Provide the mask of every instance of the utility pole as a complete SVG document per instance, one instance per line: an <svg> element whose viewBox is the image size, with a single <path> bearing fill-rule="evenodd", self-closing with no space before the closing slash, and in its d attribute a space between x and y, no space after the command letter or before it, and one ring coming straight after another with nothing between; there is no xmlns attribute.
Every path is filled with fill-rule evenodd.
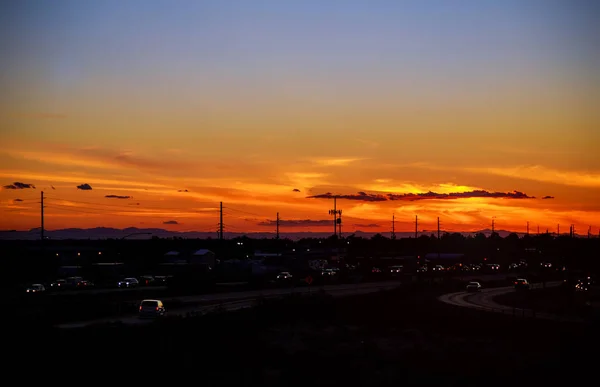
<svg viewBox="0 0 600 387"><path fill-rule="evenodd" d="M539 224L537 227L537 234L538 236L540 232L539 228Z"/></svg>
<svg viewBox="0 0 600 387"><path fill-rule="evenodd" d="M588 233L588 238L589 240L591 236L591 232L592 228L593 227L589 226Z"/></svg>
<svg viewBox="0 0 600 387"><path fill-rule="evenodd" d="M338 214L341 218L341 210L337 210L336 198L334 195L334 206L333 210L329 210L329 214L334 216L333 217L333 234L334 236L338 234L338 224L340 224L340 231L341 229L341 220L340 218L338 223ZM341 230L340 233L341 235Z"/></svg>
<svg viewBox="0 0 600 387"><path fill-rule="evenodd" d="M572 229L572 235L571 235L573 239L575 236L575 225L573 224L571 225Z"/></svg>
<svg viewBox="0 0 600 387"><path fill-rule="evenodd" d="M395 230L395 214L393 214L392 219L392 226L391 239L396 239Z"/></svg>
<svg viewBox="0 0 600 387"><path fill-rule="evenodd" d="M45 192L41 191L41 239L43 243L44 237L44 193Z"/></svg>
<svg viewBox="0 0 600 387"><path fill-rule="evenodd" d="M219 233L219 239L222 240L223 240L223 227L224 229L223 220L223 202L220 202L220 214Z"/></svg>
<svg viewBox="0 0 600 387"><path fill-rule="evenodd" d="M341 214L342 216L342 210L338 210L338 216L337 220L338 228L338 236L341 240L342 236L342 219Z"/></svg>
<svg viewBox="0 0 600 387"><path fill-rule="evenodd" d="M560 224L557 224L557 236L560 236Z"/></svg>
<svg viewBox="0 0 600 387"><path fill-rule="evenodd" d="M440 236L440 219L438 216L437 221L437 247L438 261L440 258L440 249L441 245Z"/></svg>
<svg viewBox="0 0 600 387"><path fill-rule="evenodd" d="M419 238L418 237L418 217L416 214L415 219L415 239Z"/></svg>
<svg viewBox="0 0 600 387"><path fill-rule="evenodd" d="M494 234L495 230L495 220L496 219L492 218L492 235Z"/></svg>
<svg viewBox="0 0 600 387"><path fill-rule="evenodd" d="M279 239L279 212L277 212L276 225L276 239Z"/></svg>
<svg viewBox="0 0 600 387"><path fill-rule="evenodd" d="M527 223L527 230L526 234L529 235L529 220Z"/></svg>

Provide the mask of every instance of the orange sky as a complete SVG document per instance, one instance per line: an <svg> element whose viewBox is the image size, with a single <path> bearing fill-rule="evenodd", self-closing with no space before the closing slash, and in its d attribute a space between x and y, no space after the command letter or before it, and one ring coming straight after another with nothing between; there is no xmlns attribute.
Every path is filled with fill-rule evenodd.
<svg viewBox="0 0 600 387"><path fill-rule="evenodd" d="M584 235L590 225L596 235L600 226L599 80L591 69L598 56L569 53L577 36L563 36L542 18L534 31L530 18L510 19L512 28L523 28L523 33L514 35L499 22L503 16L488 10L478 10L489 29L476 32L496 42L493 49L472 40L475 32L443 23L429 26L440 33L401 40L386 28L398 28L386 10L374 11L367 22L382 30L351 40L364 48L349 47L347 37L357 33L345 19L368 17L354 9L333 22L336 34L313 35L279 23L290 16L280 8L259 20L239 18L265 30L248 37L248 32L227 29L227 36L214 33L214 42L191 39L186 47L180 40L189 35L205 36L194 23L168 24L174 28L147 43L142 32L126 30L127 20L111 20L121 35L110 36L98 21L79 9L81 21L64 22L14 6L21 24L11 23L12 41L0 40L1 57L10 58L0 84L0 182L3 187L19 182L37 187L0 190L0 229L29 229L40 225L39 203L40 189L46 193L45 225L48 230L71 227L156 227L184 231L217 231L219 201L224 204L226 232L275 231L271 222L279 211L283 231L328 231L332 225L315 222L330 219L331 200L306 197L325 193L378 195L419 193L522 192L535 198L472 197L414 200L340 200L344 234L355 230L389 232L394 213L397 231L413 231L415 214L419 216L421 230L433 230L440 216L442 231L468 231L490 228L493 217L497 229L525 231L528 220L532 230L567 231L571 223ZM334 28L313 19L308 11L295 17L312 21L319 28ZM158 19L139 20L141 29L150 28ZM429 19L425 10L415 10L415 18ZM89 183L91 191L76 188ZM398 44L392 50L382 42Z"/></svg>

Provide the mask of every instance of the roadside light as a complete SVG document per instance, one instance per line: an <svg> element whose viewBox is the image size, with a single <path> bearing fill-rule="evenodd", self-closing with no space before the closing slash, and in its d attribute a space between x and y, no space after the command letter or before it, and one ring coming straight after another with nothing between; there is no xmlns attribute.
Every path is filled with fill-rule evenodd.
<svg viewBox="0 0 600 387"><path fill-rule="evenodd" d="M81 255L79 251L77 254L79 257Z"/></svg>
<svg viewBox="0 0 600 387"><path fill-rule="evenodd" d="M98 255L102 255L102 252L100 251L99 250Z"/></svg>
<svg viewBox="0 0 600 387"><path fill-rule="evenodd" d="M59 253L56 253L56 256L59 256Z"/></svg>

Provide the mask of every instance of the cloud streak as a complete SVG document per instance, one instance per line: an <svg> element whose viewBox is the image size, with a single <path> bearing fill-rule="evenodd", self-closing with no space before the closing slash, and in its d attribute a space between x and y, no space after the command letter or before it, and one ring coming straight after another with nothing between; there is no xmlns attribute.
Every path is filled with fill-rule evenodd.
<svg viewBox="0 0 600 387"><path fill-rule="evenodd" d="M84 184L78 185L76 188L80 190L92 190L92 188L89 184L85 183Z"/></svg>
<svg viewBox="0 0 600 387"><path fill-rule="evenodd" d="M109 198L122 199L129 199L133 197L129 196L115 195L114 194L112 195L105 195L105 198Z"/></svg>
<svg viewBox="0 0 600 387"><path fill-rule="evenodd" d="M438 193L430 191L425 193L414 193L396 194L392 193L384 194L372 194L361 191L355 194L335 195L329 192L324 194L309 196L306 198L317 199L331 199L335 198L345 200L350 200L368 202L401 201L436 200L450 200L470 198L492 198L515 199L534 199L536 196L530 196L520 191L504 192L491 192L483 190L471 190L473 191L449 193Z"/></svg>
<svg viewBox="0 0 600 387"><path fill-rule="evenodd" d="M279 226L287 227L291 227L328 226L332 225L332 220L313 220L309 219L295 220L283 220L279 219ZM268 220L257 223L257 225L262 226L271 226L275 227L277 224L277 220Z"/></svg>
<svg viewBox="0 0 600 387"><path fill-rule="evenodd" d="M168 221L164 221L163 224L168 225L177 225L180 223L175 220L170 220Z"/></svg>
<svg viewBox="0 0 600 387"><path fill-rule="evenodd" d="M34 186L36 185L19 182L14 182L14 183L3 186L4 189L9 189L13 190L22 189L33 189L37 188Z"/></svg>

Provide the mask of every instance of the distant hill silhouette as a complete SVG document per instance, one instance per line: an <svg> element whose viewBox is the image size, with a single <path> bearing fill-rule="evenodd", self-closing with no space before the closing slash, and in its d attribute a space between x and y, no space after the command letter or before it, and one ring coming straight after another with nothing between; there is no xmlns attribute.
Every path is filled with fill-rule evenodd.
<svg viewBox="0 0 600 387"><path fill-rule="evenodd" d="M218 238L217 232L205 232L189 231L181 232L168 230L160 228L141 228L131 227L123 229L100 227L86 229L72 228L45 231L45 236L50 239L62 240L67 239L117 239L130 236L126 239L148 239L152 237L166 238L177 237L192 239ZM40 238L40 228L34 228L28 231L6 230L0 230L0 239L23 240L35 240ZM331 231L326 232L280 232L280 237L295 240L305 238L326 238L331 236ZM274 238L275 232L251 232L247 233L225 232L223 236L227 239L244 236L257 239L268 238ZM344 233L344 236L352 235L369 238L379 233L373 232L356 231ZM488 236L492 233L490 228L472 232L459 232L464 235L474 235L480 232ZM396 238L402 238L414 237L414 232L396 232ZM496 230L500 237L507 237L512 231ZM437 234L430 230L419 232L419 236ZM135 233L151 233L151 235L130 235ZM390 232L380 233L389 238ZM515 233L521 237L525 233Z"/></svg>

